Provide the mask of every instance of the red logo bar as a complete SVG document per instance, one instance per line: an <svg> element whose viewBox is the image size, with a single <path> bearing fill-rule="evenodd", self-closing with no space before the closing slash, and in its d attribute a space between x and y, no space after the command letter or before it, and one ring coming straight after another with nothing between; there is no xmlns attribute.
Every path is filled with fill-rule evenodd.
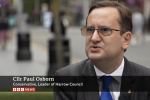
<svg viewBox="0 0 150 100"><path fill-rule="evenodd" d="M36 87L12 87L12 92L36 92Z"/></svg>

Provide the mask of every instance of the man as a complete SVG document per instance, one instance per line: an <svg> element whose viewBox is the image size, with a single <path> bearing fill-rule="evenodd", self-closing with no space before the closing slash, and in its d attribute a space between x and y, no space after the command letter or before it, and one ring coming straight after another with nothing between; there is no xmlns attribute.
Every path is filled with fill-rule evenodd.
<svg viewBox="0 0 150 100"><path fill-rule="evenodd" d="M82 87L79 86L73 89L70 87L66 87L68 88L58 86L54 87L54 95L56 100L119 100L148 100L148 92L143 91L144 86L139 84L142 78L138 77L131 77L134 76L150 76L150 70L147 68L129 61L124 57L124 53L128 47L130 43L131 39L132 23L132 17L131 19L132 14L128 8L116 2L108 1L100 1L102 2L97 2L92 5L89 10L89 14L87 18L86 28L82 28L81 31L82 35L86 37L86 45L85 49L88 59L82 61L68 66L61 69L56 72L56 76L62 76L55 80L58 82L68 82L69 79L71 83L72 82L84 82ZM69 77L67 78L63 76L80 76L78 80L77 77ZM125 76L131 76L129 77L123 77ZM142 86L139 89L139 85ZM96 77L91 76L97 76Z"/></svg>
<svg viewBox="0 0 150 100"><path fill-rule="evenodd" d="M67 19L65 15L65 12L64 11L60 11L60 22L62 34L62 36L65 36L66 34L66 30L69 25L69 21ZM51 27L50 26L51 32L55 33L54 26L55 26L54 23L54 17L53 20Z"/></svg>

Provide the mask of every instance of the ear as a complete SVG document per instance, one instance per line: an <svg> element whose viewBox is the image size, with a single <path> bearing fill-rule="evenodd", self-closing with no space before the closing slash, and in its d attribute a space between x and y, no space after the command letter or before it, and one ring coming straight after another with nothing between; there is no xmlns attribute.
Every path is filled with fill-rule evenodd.
<svg viewBox="0 0 150 100"><path fill-rule="evenodd" d="M123 49L127 49L130 44L131 39L131 35L132 36L130 31L127 32L122 35L123 40L122 41L122 47Z"/></svg>

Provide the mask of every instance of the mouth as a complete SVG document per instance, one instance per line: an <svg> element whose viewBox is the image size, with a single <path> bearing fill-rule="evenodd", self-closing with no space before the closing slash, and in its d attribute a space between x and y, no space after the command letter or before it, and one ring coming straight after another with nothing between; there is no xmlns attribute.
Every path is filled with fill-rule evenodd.
<svg viewBox="0 0 150 100"><path fill-rule="evenodd" d="M97 51L102 48L99 46L91 46L90 49L92 51Z"/></svg>
<svg viewBox="0 0 150 100"><path fill-rule="evenodd" d="M89 48L102 48L99 46L92 46Z"/></svg>

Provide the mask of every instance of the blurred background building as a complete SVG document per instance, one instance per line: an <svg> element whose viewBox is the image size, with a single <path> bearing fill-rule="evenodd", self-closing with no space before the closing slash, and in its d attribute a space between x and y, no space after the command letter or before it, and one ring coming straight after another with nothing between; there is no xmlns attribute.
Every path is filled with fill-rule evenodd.
<svg viewBox="0 0 150 100"><path fill-rule="evenodd" d="M71 23L71 25L85 25L85 20L88 13L88 9L90 4L96 1L97 0L60 0L59 4L60 8L60 10L65 11L66 15L67 15L69 20ZM28 16L28 23L35 25L42 25L43 21L43 15L45 12L49 12L54 10L51 8L53 0L23 0L23 10ZM150 0L117 0L127 6L132 10L136 7L139 7L141 9L144 16L147 21L150 15ZM16 6L18 2L17 1L19 0L0 0L3 1L8 2L12 4L9 4L9 8L17 9ZM102 0L98 0L100 1Z"/></svg>

